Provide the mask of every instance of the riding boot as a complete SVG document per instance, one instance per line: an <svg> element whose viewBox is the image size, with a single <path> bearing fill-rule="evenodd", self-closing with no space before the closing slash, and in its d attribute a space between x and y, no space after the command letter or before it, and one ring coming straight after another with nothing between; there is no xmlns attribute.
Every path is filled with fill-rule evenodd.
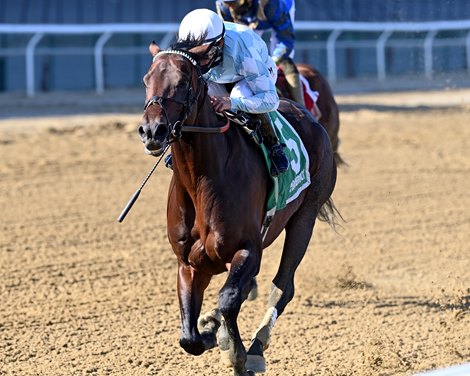
<svg viewBox="0 0 470 376"><path fill-rule="evenodd" d="M270 151L270 158L272 163L271 168L271 175L275 177L276 176L287 171L289 166L289 161L283 150L285 146L284 144L280 144L278 139L273 128L273 126L269 117L266 113L256 115L260 121L260 131L263 138L263 142Z"/></svg>
<svg viewBox="0 0 470 376"><path fill-rule="evenodd" d="M171 153L169 153L165 158L164 160L165 166L166 167L170 169L171 170L173 170L172 157Z"/></svg>
<svg viewBox="0 0 470 376"><path fill-rule="evenodd" d="M288 87L293 100L301 105L305 106L304 94L302 84L298 70L295 64L292 59L286 58L281 62L281 66L284 72Z"/></svg>

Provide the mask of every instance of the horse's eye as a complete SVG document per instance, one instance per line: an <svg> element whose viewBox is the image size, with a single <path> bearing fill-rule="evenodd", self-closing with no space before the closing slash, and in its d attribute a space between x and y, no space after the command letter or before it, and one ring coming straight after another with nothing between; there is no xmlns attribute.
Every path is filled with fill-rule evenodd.
<svg viewBox="0 0 470 376"><path fill-rule="evenodd" d="M177 86L178 88L182 89L186 89L188 87L189 81L183 80L184 81L180 81Z"/></svg>

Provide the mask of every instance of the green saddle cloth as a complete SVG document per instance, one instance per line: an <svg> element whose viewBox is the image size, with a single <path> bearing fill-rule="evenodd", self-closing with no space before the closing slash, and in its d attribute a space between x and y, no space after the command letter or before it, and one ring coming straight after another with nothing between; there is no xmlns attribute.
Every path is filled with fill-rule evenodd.
<svg viewBox="0 0 470 376"><path fill-rule="evenodd" d="M290 162L288 171L275 178L270 175L273 183L272 187L268 193L266 208L267 212L282 210L290 202L297 198L302 191L310 185L309 164L309 160L307 152L298 134L286 119L277 111L268 113L280 142L286 144L285 152ZM271 161L269 157L269 152L263 143L261 146L268 168L269 172L271 168Z"/></svg>

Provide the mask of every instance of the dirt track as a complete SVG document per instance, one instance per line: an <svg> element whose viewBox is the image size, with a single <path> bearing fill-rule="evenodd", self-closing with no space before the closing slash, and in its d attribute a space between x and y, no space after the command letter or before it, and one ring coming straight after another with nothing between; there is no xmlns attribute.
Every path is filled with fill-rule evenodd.
<svg viewBox="0 0 470 376"><path fill-rule="evenodd" d="M198 357L189 356L178 346L179 328L175 261L166 239L166 192L171 172L159 167L125 221L119 225L115 218L155 162L144 153L135 131L140 114L123 114L0 119L0 296L0 375L230 375L221 366L217 349ZM422 370L470 361L470 151L470 110L467 91L436 94L419 93L409 96L385 95L337 98L345 110L341 114L340 151L351 167L340 169L334 200L346 221L337 233L320 222L306 256L296 275L296 296L276 324L270 348L266 351L269 375L411 375ZM264 315L269 285L278 265L282 239L266 252L259 278L260 298L244 305L240 317L241 331L246 343ZM216 277L207 292L205 310L213 308L223 278ZM444 102L430 98L457 98L446 108L426 107Z"/></svg>

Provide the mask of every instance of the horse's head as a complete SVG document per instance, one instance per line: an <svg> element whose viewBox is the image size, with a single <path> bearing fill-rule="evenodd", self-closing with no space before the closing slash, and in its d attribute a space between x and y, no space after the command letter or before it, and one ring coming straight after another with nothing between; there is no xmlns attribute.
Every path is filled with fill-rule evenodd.
<svg viewBox="0 0 470 376"><path fill-rule="evenodd" d="M199 97L206 92L206 86L201 76L200 63L207 52L207 46L196 44L190 48L178 48L178 44L167 50L161 50L153 41L148 48L153 58L151 67L143 79L146 89L146 103L144 109L143 121L138 130L141 139L144 144L147 153L156 156L161 155L169 143L181 137L182 124L194 122L197 117L198 109L202 102L197 105Z"/></svg>

